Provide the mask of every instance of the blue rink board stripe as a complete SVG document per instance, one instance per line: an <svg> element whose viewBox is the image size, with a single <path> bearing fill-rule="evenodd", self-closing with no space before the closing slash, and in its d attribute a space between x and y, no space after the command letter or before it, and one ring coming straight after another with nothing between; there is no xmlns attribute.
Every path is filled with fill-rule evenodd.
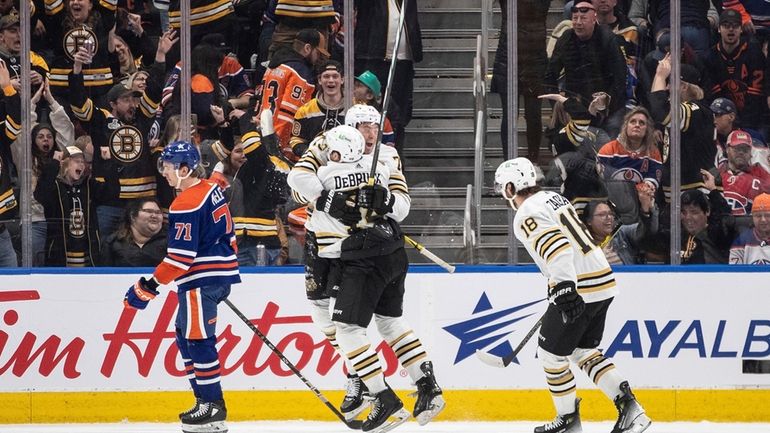
<svg viewBox="0 0 770 433"><path fill-rule="evenodd" d="M695 265L681 266L659 265L629 265L627 266L614 266L613 271L620 273L757 273L770 273L770 266L744 265ZM75 275L80 274L151 274L155 268L116 268L103 267L99 268L14 268L0 269L0 275L59 274ZM539 272L535 265L457 265L455 273L535 273ZM240 269L242 274L299 274L304 273L304 267L300 265L288 265L277 267L246 267ZM447 274L444 269L436 265L418 265L412 264L409 269L409 273L430 274Z"/></svg>

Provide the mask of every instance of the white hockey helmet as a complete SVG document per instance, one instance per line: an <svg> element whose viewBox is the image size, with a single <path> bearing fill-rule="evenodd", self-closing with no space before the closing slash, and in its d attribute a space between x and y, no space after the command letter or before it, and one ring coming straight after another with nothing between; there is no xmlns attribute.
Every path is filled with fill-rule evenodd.
<svg viewBox="0 0 770 433"><path fill-rule="evenodd" d="M340 157L339 162L356 162L360 160L364 154L365 142L364 138L360 132L354 127L346 125L341 125L331 129L324 134L330 157L333 152L337 152Z"/></svg>
<svg viewBox="0 0 770 433"><path fill-rule="evenodd" d="M509 201L513 199L513 196L510 197L506 195L506 187L509 182L513 185L514 195L523 189L536 186L537 173L533 164L527 158L519 157L504 162L498 167L495 173L495 191L500 194Z"/></svg>
<svg viewBox="0 0 770 433"><path fill-rule="evenodd" d="M355 104L348 109L345 116L345 125L356 127L361 123L373 123L379 125L381 120L381 114L376 108L370 105L362 104Z"/></svg>

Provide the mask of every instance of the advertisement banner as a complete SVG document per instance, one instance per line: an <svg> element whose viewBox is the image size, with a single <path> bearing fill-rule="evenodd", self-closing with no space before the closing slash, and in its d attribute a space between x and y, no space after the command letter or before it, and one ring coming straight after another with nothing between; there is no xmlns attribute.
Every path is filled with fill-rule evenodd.
<svg viewBox="0 0 770 433"><path fill-rule="evenodd" d="M36 274L2 276L0 295L0 392L43 391L144 391L189 389L175 342L174 324L177 302L174 287L164 288L145 311L123 309L122 296L139 275L125 274ZM770 360L770 292L766 273L719 273L617 273L620 294L610 308L601 348L637 388L754 388L770 386L770 375L743 373L743 360ZM413 273L408 276L404 314L428 351L444 389L544 389L543 369L536 357L537 336L533 337L510 366L502 370L482 363L474 353L482 350L501 357L509 354L545 310L545 279L535 272L500 272L492 273ZM230 300L320 389L338 389L344 370L343 363L318 328L311 323L302 273L257 273L242 275L243 283L233 286ZM217 323L218 345L222 366L223 386L230 390L299 390L305 387L226 305L220 305ZM375 326L368 332L379 347L388 381L395 388L410 388L409 379L388 346L378 338ZM586 383L582 375L578 375L579 386Z"/></svg>

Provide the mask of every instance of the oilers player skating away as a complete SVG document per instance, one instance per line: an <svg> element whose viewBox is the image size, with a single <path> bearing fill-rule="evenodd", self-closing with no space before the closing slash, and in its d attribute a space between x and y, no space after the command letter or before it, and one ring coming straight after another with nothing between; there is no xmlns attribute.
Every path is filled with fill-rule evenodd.
<svg viewBox="0 0 770 433"><path fill-rule="evenodd" d="M123 301L127 307L143 309L159 294L158 287L175 281L178 288L177 295L179 302L176 321L176 339L196 401L193 407L179 415L184 433L224 433L228 431L225 422L227 412L220 382L220 372L215 331L218 304L227 298L232 284L241 282L235 251L235 237L229 208L223 192L216 184L200 179L197 171L200 160L200 153L190 142L176 141L165 147L159 161L163 175L172 187L180 191L171 205L169 213L169 235L167 255L149 279L143 277L128 290Z"/></svg>
<svg viewBox="0 0 770 433"><path fill-rule="evenodd" d="M576 364L616 404L619 415L611 433L640 433L648 428L651 421L612 362L597 349L601 342L607 310L617 292L614 275L601 249L592 242L592 238L567 199L557 193L540 190L536 183L536 173L533 164L525 158L516 158L504 162L496 169L494 186L516 212L514 219L514 234L527 250L548 282L548 307L542 319L537 355L543 365L547 382L558 414L553 421L535 428L535 433L582 433L575 380L569 362Z"/></svg>

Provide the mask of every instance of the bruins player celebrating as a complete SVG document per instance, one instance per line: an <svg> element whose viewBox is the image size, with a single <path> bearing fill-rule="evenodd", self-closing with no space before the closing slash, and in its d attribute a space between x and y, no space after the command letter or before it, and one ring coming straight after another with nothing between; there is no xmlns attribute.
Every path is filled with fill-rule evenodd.
<svg viewBox="0 0 770 433"><path fill-rule="evenodd" d="M590 234L578 218L575 210L566 198L554 192L542 191L536 184L536 173L533 164L527 158L516 158L504 162L496 169L494 186L516 212L514 220L514 233L530 254L548 282L548 307L543 317L539 338L538 356L544 367L546 378L558 415L552 422L535 428L535 433L582 433L575 380L570 367L570 361L579 366L588 376L616 405L620 415L611 433L639 433L647 429L651 422L631 391L628 383L615 368L614 364L597 349L601 341L607 311L617 290L613 273L602 250L592 242Z"/></svg>

